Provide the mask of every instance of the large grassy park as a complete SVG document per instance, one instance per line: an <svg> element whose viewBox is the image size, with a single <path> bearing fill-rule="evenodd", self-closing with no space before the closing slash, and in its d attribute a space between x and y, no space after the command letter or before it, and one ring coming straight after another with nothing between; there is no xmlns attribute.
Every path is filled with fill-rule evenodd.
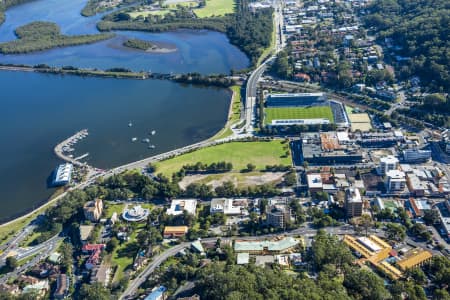
<svg viewBox="0 0 450 300"><path fill-rule="evenodd" d="M250 163L256 166L256 170L263 170L266 165L291 165L290 153L286 148L287 144L277 140L271 141L239 142L227 143L205 148L189 153L178 156L155 164L156 169L156 173L161 173L169 176L175 172L179 171L183 165L192 164L199 162L210 164L216 162L225 161L233 164L233 170L239 171L245 168ZM289 154L286 156L286 151Z"/></svg>
<svg viewBox="0 0 450 300"><path fill-rule="evenodd" d="M333 114L331 108L327 106L314 106L312 107L299 107L267 108L263 111L265 111L265 120L264 118L266 124L271 124L272 120L302 119L308 119L325 118L333 122L334 120Z"/></svg>
<svg viewBox="0 0 450 300"><path fill-rule="evenodd" d="M195 9L194 10L195 15L199 18L205 18L215 16L223 16L227 14L230 14L234 12L234 4L235 6L234 0L206 0L206 4L205 6L201 8Z"/></svg>

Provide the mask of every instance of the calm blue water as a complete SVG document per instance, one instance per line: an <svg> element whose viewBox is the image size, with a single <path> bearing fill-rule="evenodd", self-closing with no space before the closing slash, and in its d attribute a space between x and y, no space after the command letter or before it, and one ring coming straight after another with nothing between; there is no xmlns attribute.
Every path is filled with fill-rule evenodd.
<svg viewBox="0 0 450 300"><path fill-rule="evenodd" d="M0 142L0 200L2 205L0 220L13 217L36 206L45 200L53 191L46 186L47 178L59 162L53 153L53 147L59 142L83 128L89 128L90 136L76 146L76 155L90 152L88 162L96 167L107 168L133 161L208 138L218 131L226 121L226 114L230 99L229 92L222 89L188 87L165 81L120 80L13 72L0 72ZM175 72L227 73L232 69L247 68L248 60L244 54L229 43L225 35L209 31L178 31L167 33L155 34L140 32L119 32L116 38L89 45L61 48L24 55L0 55L0 62L32 65L42 63L57 66L72 66L104 69L118 67L164 73ZM59 24L64 34L91 34L97 32L95 25L101 16L85 18L79 14L86 0L37 0L9 9L6 13L6 22L0 26L0 42L15 39L13 31L19 26L38 20L55 22ZM177 52L165 54L144 53L124 48L120 43L128 37L134 37L177 47ZM151 149L139 141L147 136L157 148ZM156 136L148 136L151 130L157 130ZM140 140L135 143L130 142L133 136ZM128 128L129 120L134 124Z"/></svg>
<svg viewBox="0 0 450 300"><path fill-rule="evenodd" d="M206 139L216 133L224 125L231 94L224 89L187 87L167 81L149 80L126 80L79 77L16 72L0 72L1 107L0 114L0 143L0 196L2 207L0 211L0 219L19 213L38 204L46 199L52 191L46 187L46 179L59 162L53 153L53 146L83 128L88 128L91 135L76 146L76 155L90 152L88 162L96 167L107 168L133 161ZM156 148L149 150L146 144L140 142L142 138L149 138ZM140 140L132 144L131 137L136 137ZM157 132L153 137L148 135L153 129ZM133 123L133 127L128 127L129 120Z"/></svg>
<svg viewBox="0 0 450 300"><path fill-rule="evenodd" d="M232 69L236 70L246 68L249 63L248 58L236 47L230 44L226 36L218 32L181 30L176 32L160 33L130 32L117 32L118 36L110 40L88 45L60 48L41 52L19 55L0 55L0 62L33 65L43 63L54 66L62 66L71 65L76 67L106 69L116 67L124 67L137 71L141 70L164 73L199 72L204 74L221 73L228 74ZM0 26L0 41L7 41L15 39L14 29L20 26L33 21L50 21L58 24L64 34L90 34L98 32L95 26L100 16L86 18L81 16L80 12L86 0L38 0L8 9L6 13L6 22ZM120 42L129 37L163 43L177 48L177 52L160 54L140 52L122 47Z"/></svg>

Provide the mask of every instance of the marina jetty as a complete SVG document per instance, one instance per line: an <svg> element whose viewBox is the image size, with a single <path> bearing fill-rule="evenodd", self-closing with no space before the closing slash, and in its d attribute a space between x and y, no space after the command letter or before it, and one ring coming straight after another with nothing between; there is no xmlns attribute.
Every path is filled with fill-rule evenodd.
<svg viewBox="0 0 450 300"><path fill-rule="evenodd" d="M89 135L88 131L87 129L83 129L55 146L54 151L57 156L61 159L74 165L81 167L87 166L88 165L84 162L79 161L90 154L87 153L75 158L70 153L74 151L73 147L76 143Z"/></svg>

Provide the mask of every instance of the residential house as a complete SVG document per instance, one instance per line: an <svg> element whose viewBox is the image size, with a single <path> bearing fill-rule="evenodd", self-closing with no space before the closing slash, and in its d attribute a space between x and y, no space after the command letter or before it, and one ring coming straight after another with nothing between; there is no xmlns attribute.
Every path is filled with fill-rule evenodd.
<svg viewBox="0 0 450 300"><path fill-rule="evenodd" d="M53 295L54 297L54 299L63 299L67 297L69 293L69 289L70 285L69 278L66 274L59 274L59 276L57 278L57 286L55 291Z"/></svg>

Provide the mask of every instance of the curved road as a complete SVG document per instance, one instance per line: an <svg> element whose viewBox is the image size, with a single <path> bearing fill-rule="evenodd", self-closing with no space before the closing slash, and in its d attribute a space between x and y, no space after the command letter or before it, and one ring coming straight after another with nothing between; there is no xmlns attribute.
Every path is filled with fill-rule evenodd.
<svg viewBox="0 0 450 300"><path fill-rule="evenodd" d="M154 271L157 268L166 260L170 257L175 256L180 251L190 246L191 242L185 242L171 248L156 256L150 263L129 285L119 299L132 299L138 289ZM218 237L202 239L205 242L214 242L219 238L223 241L236 239L249 240L260 240L272 238L282 235L289 236L295 236L300 235L308 237L315 235L317 231L316 229L302 227L288 232L275 234L270 234L258 236L238 237ZM350 234L354 232L353 229L348 226L346 227L337 227L339 228L330 227L324 228L328 233L341 235L346 234Z"/></svg>

